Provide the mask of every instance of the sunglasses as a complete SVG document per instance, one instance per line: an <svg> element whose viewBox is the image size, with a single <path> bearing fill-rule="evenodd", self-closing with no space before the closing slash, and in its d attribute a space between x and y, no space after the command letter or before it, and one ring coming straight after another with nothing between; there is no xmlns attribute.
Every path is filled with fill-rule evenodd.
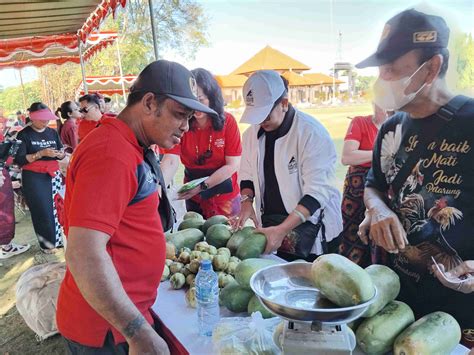
<svg viewBox="0 0 474 355"><path fill-rule="evenodd" d="M208 149L204 152L205 153L199 154L199 153L198 145L196 145L196 153L197 159L196 157L195 164L198 165L204 165L205 161L210 158L212 157L212 149L211 151L212 143L212 133L209 137Z"/></svg>
<svg viewBox="0 0 474 355"><path fill-rule="evenodd" d="M89 106L79 109L80 114L81 113L83 113L87 114L90 110L90 109L94 107L95 106Z"/></svg>
<svg viewBox="0 0 474 355"><path fill-rule="evenodd" d="M208 149L203 154L199 155L195 161L195 164L198 165L204 165L206 160L212 157L212 150Z"/></svg>

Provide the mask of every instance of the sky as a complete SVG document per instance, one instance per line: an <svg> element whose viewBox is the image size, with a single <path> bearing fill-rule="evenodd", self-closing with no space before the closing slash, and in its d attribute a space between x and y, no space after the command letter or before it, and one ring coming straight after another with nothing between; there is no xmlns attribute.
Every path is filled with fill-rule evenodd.
<svg viewBox="0 0 474 355"><path fill-rule="evenodd" d="M228 74L267 45L277 49L312 68L310 72L322 72L328 74L333 62L341 60L355 64L375 51L384 23L395 14L407 8L414 7L429 13L442 14L454 34L459 31L474 33L474 0L432 0L423 2L407 0L231 0L197 0L203 7L208 20L208 31L209 47L199 49L194 59L184 60L181 55L170 52L161 53L165 59L179 61L190 69L202 66L215 74ZM4 86L19 85L18 72L13 70L0 70L0 85ZM36 78L36 69L24 69L23 76L25 82ZM361 75L376 75L376 68L357 71ZM342 34L340 42L338 33Z"/></svg>

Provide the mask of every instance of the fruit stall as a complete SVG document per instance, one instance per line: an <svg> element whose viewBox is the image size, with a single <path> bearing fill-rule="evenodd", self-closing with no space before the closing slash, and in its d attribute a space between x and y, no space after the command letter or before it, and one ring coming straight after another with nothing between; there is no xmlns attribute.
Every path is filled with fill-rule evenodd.
<svg viewBox="0 0 474 355"><path fill-rule="evenodd" d="M400 282L395 272L383 265L373 265L363 269L341 255L330 254L319 257L312 263L297 261L288 263L274 255L263 255L266 239L249 226L237 231L232 230L226 217L215 216L205 220L198 213L188 212L176 232L167 234L167 261L153 309L176 344L180 354L302 354L306 353L325 354L394 354L398 355L447 354L468 354L468 349L460 345L461 329L453 316L443 312L433 312L416 321L413 312L407 304L395 300L400 290ZM211 260L218 277L220 314L221 318L211 337L198 336L195 279L201 260Z"/></svg>

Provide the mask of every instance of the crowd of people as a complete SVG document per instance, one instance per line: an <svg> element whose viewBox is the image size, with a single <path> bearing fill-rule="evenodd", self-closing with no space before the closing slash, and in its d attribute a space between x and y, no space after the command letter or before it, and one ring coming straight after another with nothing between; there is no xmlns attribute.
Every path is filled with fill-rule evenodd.
<svg viewBox="0 0 474 355"><path fill-rule="evenodd" d="M165 232L175 219L166 193L180 163L185 167L184 182L204 178L197 187L177 196L185 200L187 210L201 213L206 219L218 213L229 217L234 228L241 228L251 221L267 238L265 253L274 253L286 260L304 259L310 262L323 253L340 253L364 267L377 262L390 266L400 277L402 290L399 299L411 306L417 317L440 309L454 316L463 330L463 343L474 347L474 281L450 282L449 278L464 278L474 271L474 210L470 204L474 196L474 175L472 149L474 100L449 92L445 78L449 60L449 29L442 18L407 9L387 22L376 52L357 65L379 67L379 76L374 87L374 115L353 118L346 135L342 155L342 163L349 166L342 195L333 185L337 156L334 143L323 125L315 118L299 110L288 101L288 82L274 70L256 70L243 86L245 109L240 122L250 124L242 138L235 118L225 110L221 89L211 73L201 68L190 71L178 63L162 60L151 63L142 71L130 90L126 106L118 115L112 114L101 95L84 95L78 102L65 101L57 111L65 122L58 125L59 132L48 127L48 122L56 118L43 103L33 103L29 109L29 123L16 135L21 143L13 161L22 167L22 188L41 250L49 253L62 246L63 227L68 242L66 250L67 271L60 289L57 308L57 324L70 354L114 353L170 353L169 345L162 338L158 319L150 309L155 301L165 259ZM0 212L0 223L11 226L1 230L2 253L20 254L30 247L12 243L14 228L13 205L9 177L3 168L0 193L8 208ZM66 176L62 175L57 162L72 153ZM433 267L433 257L441 265L449 280ZM65 180L66 189L64 202L60 192Z"/></svg>

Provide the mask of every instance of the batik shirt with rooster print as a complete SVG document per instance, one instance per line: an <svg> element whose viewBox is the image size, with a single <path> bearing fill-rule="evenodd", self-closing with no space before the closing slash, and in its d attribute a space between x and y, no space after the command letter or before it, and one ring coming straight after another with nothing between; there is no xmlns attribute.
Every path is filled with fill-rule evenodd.
<svg viewBox="0 0 474 355"><path fill-rule="evenodd" d="M434 139L427 143L426 149L417 150L421 156L398 193L390 198L390 207L398 216L406 232L410 245L406 250L392 257L394 268L412 278L417 282L431 272L432 257L449 269L459 264L460 260L474 260L474 100L470 99L451 121L446 123ZM434 119L439 119L433 115L422 119L411 119L407 113L399 112L383 125L378 135L374 150L372 170L368 173L367 186L391 195L390 186L401 167L420 142L420 137L427 132Z"/></svg>

